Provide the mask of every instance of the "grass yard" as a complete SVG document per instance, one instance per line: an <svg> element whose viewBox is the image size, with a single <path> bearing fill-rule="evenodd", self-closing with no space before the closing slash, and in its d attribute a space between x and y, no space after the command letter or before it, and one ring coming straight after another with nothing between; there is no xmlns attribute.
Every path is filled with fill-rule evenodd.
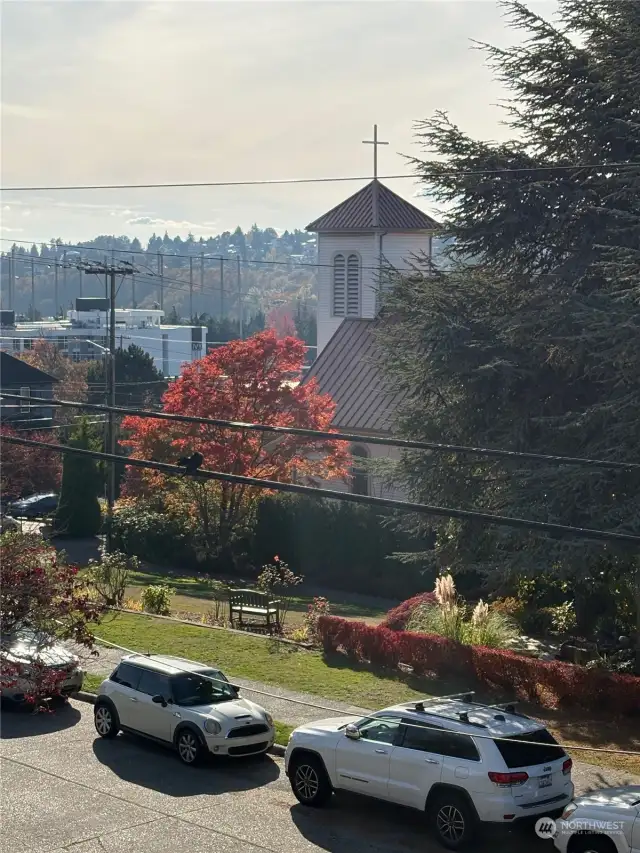
<svg viewBox="0 0 640 853"><path fill-rule="evenodd" d="M205 614L212 608L217 589L222 590L225 585L221 582L209 583L196 577L174 573L169 574L166 569L154 569L149 567L142 571L132 572L130 578L130 584L127 588L125 598L139 599L143 588L150 585L165 584L174 590L171 606L173 611ZM340 593L336 592L330 600L332 615L355 618L373 624L378 624L384 616L388 608L382 607L366 606L349 601L349 595L345 593L344 598L340 599ZM286 623L290 628L300 625L309 605L314 598L310 595L297 595L292 598ZM225 598L225 615L227 611Z"/></svg>
<svg viewBox="0 0 640 853"><path fill-rule="evenodd" d="M389 673L377 673L366 667L355 665L339 654L325 661L320 653L302 650L273 640L169 622L146 616L119 614L101 624L98 634L106 640L143 652L172 654L219 665L230 677L237 676L374 709L409 699L457 692L470 688L468 684L409 678ZM531 707L528 711L545 723L559 740L567 744L594 747L609 747L626 750L640 750L640 733L637 724L628 719L615 720L580 717L578 710L571 713L547 711ZM640 774L640 759L634 756L573 752L573 759Z"/></svg>

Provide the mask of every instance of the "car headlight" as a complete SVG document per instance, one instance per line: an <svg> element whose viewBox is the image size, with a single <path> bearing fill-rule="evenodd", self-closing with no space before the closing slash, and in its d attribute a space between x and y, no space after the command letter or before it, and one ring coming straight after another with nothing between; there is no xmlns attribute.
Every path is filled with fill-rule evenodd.
<svg viewBox="0 0 640 853"><path fill-rule="evenodd" d="M219 734L221 731L221 726L219 722L212 718L207 718L204 723L204 727L207 732L211 734Z"/></svg>
<svg viewBox="0 0 640 853"><path fill-rule="evenodd" d="M562 820L566 820L576 811L578 807L576 803L572 802L567 806L562 814Z"/></svg>
<svg viewBox="0 0 640 853"><path fill-rule="evenodd" d="M273 718L269 713L265 711L264 713L264 717L269 726L273 726Z"/></svg>

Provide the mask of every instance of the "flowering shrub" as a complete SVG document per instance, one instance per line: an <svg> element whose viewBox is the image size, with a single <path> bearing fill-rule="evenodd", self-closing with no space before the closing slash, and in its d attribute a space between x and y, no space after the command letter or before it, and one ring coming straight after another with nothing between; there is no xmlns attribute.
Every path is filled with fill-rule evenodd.
<svg viewBox="0 0 640 853"><path fill-rule="evenodd" d="M318 627L318 621L321 616L330 614L330 604L327 598L319 596L315 596L312 603L308 604L307 611L304 617L304 625L307 639L313 642L319 642Z"/></svg>
<svg viewBox="0 0 640 853"><path fill-rule="evenodd" d="M292 597L292 593L286 594L286 590L303 583L303 576L296 575L289 567L287 563L283 561L276 554L273 563L264 565L257 579L256 585L258 589L273 596L278 595L280 601L279 610L281 627L284 627Z"/></svg>
<svg viewBox="0 0 640 853"><path fill-rule="evenodd" d="M401 663L411 665L416 675L457 676L487 688L501 688L506 694L550 708L576 706L589 710L601 710L630 715L640 713L640 678L584 668L556 661L543 661L505 650L461 644L441 636L390 630L383 626L374 627L366 624L331 616L320 616L317 628L325 652L341 651L353 659L394 669Z"/></svg>
<svg viewBox="0 0 640 853"><path fill-rule="evenodd" d="M28 686L25 692L38 705L43 698L59 693L61 671L49 668L37 659L24 664L11 659L12 640L21 629L32 629L47 638L71 639L90 649L95 644L90 624L98 622L105 608L96 600L78 574L77 567L65 564L53 547L46 544L40 536L20 533L6 533L0 537L0 549L2 553L2 583L0 587L0 620L2 624L2 636L0 640L0 690L12 686L23 677L28 677Z"/></svg>
<svg viewBox="0 0 640 853"><path fill-rule="evenodd" d="M148 612L159 615L169 615L171 611L171 599L173 595L173 590L167 585L153 585L145 588L142 593L141 598L143 609Z"/></svg>
<svg viewBox="0 0 640 853"><path fill-rule="evenodd" d="M404 630L415 609L422 604L434 604L436 601L435 592L422 592L410 598L388 611L385 620L380 624L384 627L394 630Z"/></svg>

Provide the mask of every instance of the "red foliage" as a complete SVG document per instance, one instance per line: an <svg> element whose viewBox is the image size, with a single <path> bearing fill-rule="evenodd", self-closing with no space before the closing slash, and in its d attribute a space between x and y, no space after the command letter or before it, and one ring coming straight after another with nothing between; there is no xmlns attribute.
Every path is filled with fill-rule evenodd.
<svg viewBox="0 0 640 853"><path fill-rule="evenodd" d="M290 336L296 336L296 328L291 311L290 305L283 305L272 308L267 317L267 324L270 329L274 330L279 338L284 338Z"/></svg>
<svg viewBox="0 0 640 853"><path fill-rule="evenodd" d="M56 491L60 488L61 472L61 454L49 451L44 448L23 446L2 441L2 436L17 436L17 432L4 424L0 429L0 451L2 458L2 465L0 469L0 491L4 498L18 498L34 492ZM57 437L48 432L32 432L26 436L31 439L50 444L55 447L60 446ZM21 437L25 437L25 432L21 432Z"/></svg>
<svg viewBox="0 0 640 853"><path fill-rule="evenodd" d="M381 625L392 630L404 630L415 609L419 606L425 604L436 604L435 592L431 591L417 594L388 611L384 620Z"/></svg>
<svg viewBox="0 0 640 853"><path fill-rule="evenodd" d="M554 661L543 661L503 650L463 645L443 637L402 631L392 631L382 626L375 627L362 623L330 616L321 616L318 621L318 630L325 652L342 651L357 660L395 669L400 662L411 665L417 675L433 674L437 677L457 676L468 679L471 687L474 683L490 688L499 688L517 699L534 702L546 708L578 706L584 709L630 715L640 713L640 678L629 675L620 675Z"/></svg>
<svg viewBox="0 0 640 853"><path fill-rule="evenodd" d="M281 426L294 426L325 431L330 429L335 406L329 395L320 395L315 380L301 386L299 381L305 356L304 343L292 337L278 338L273 329L244 340L233 341L185 367L163 396L164 412ZM328 441L311 441L297 436L232 430L207 425L175 423L144 418L127 417L122 426L130 434L124 442L134 458L150 458L173 463L196 450L203 455L205 469L289 482L295 473L298 478L316 477L322 479L346 477L350 460L347 444ZM219 529L221 540L249 510L260 490L237 484L218 483L220 509ZM129 495L148 494L166 483L166 478L154 472L128 469L126 491ZM204 507L210 518L211 507ZM194 505L194 514L201 511Z"/></svg>
<svg viewBox="0 0 640 853"><path fill-rule="evenodd" d="M0 588L0 619L2 623L2 643L0 647L0 682L6 686L20 676L20 666L6 657L10 645L4 645L20 629L29 628L50 637L73 640L89 648L95 643L89 624L97 622L105 608L94 600L77 574L77 568L61 562L55 549L47 544L37 535L10 533L2 536L2 584ZM53 689L60 679L45 666L36 661L29 665L35 694L40 695Z"/></svg>

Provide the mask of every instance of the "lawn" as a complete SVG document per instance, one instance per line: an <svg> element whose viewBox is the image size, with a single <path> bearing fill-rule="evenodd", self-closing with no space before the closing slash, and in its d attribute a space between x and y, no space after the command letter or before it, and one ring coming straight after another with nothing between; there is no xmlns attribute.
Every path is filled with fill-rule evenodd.
<svg viewBox="0 0 640 853"><path fill-rule="evenodd" d="M152 617L120 614L105 621L100 627L98 635L111 642L144 652L168 653L219 665L227 674L313 694L329 700L338 700L373 709L419 697L457 692L470 686L438 680L414 679L390 673L377 673L366 667L359 667L340 655L325 660L320 653L302 650L272 640L159 620ZM608 747L626 750L640 750L640 730L631 720L590 719L580 716L579 712L559 713L530 708L530 712L540 719L566 744L595 747ZM640 774L640 761L637 757L576 751L572 754L575 759Z"/></svg>
<svg viewBox="0 0 640 853"><path fill-rule="evenodd" d="M143 588L150 585L165 584L174 590L171 606L174 612L190 612L204 614L211 610L216 594L224 594L224 584L220 581L209 582L200 578L173 572L169 574L166 569L146 567L143 571L131 572L130 577L130 585L126 588L125 598L139 599ZM330 598L331 612L335 615L354 618L376 625L384 616L388 607L364 605L353 601L357 596L350 597L348 593L334 592ZM292 597L286 624L291 628L301 624L308 606L313 600L313 595L296 595Z"/></svg>

